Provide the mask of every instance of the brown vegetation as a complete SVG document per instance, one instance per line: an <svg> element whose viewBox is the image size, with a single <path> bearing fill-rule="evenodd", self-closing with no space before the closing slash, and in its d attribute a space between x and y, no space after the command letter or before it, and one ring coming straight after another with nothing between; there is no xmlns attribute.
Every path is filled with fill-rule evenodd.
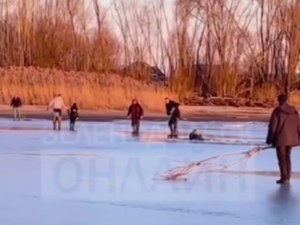
<svg viewBox="0 0 300 225"><path fill-rule="evenodd" d="M137 97L147 109L162 111L162 100L167 95L189 103L198 96L211 95L215 97L239 99L255 99L248 104L273 101L278 93L283 92L290 93L290 100L296 104L300 103L298 91L294 91L298 86L296 74L300 52L299 1L261 0L242 1L238 0L176 0L172 20L167 12L172 6L166 6L167 1L159 0L144 3L134 0L114 0L110 6L100 5L99 0L92 0L90 6L83 0L48 0L44 1L22 0L3 0L0 4L0 35L1 97L2 103L7 103L13 94L17 92L22 96L27 104L46 104L54 94L62 93L69 104L75 100L84 108L100 108L123 109L133 97ZM123 65L127 65L136 61L145 61L160 68L170 76L167 86L150 84L150 77L137 71L132 73L132 79L122 77L116 74ZM200 64L207 66L205 72L192 70L193 66ZM218 65L220 70L214 71L214 65ZM223 104L232 104L223 100Z"/></svg>
<svg viewBox="0 0 300 225"><path fill-rule="evenodd" d="M98 108L107 109L126 109L133 98L137 98L145 108L154 111L164 111L164 97L169 96L177 100L177 96L173 94L167 89L163 87L158 87L137 81L130 78L124 78L115 74L106 74L79 72L65 72L53 69L45 69L29 67L12 67L8 69L0 69L0 77L1 81L0 86L0 103L5 104L9 103L14 94L21 96L25 104L32 105L47 105L52 98L60 92L68 105L75 101L80 107L86 109L94 109Z"/></svg>

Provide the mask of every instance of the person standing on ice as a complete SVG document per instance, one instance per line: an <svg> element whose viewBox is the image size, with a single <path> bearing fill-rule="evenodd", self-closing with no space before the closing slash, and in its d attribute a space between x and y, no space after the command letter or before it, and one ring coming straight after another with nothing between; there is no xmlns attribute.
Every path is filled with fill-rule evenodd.
<svg viewBox="0 0 300 225"><path fill-rule="evenodd" d="M275 182L281 184L288 184L290 180L291 174L291 151L292 147L300 145L299 138L300 119L299 114L295 107L291 106L287 103L287 99L286 95L278 95L278 105L273 111L270 118L266 143L276 148L276 152L280 171L280 179Z"/></svg>
<svg viewBox="0 0 300 225"><path fill-rule="evenodd" d="M74 131L75 123L79 116L77 104L75 103L73 103L72 107L67 111L69 116L70 122L70 131Z"/></svg>
<svg viewBox="0 0 300 225"><path fill-rule="evenodd" d="M12 98L11 103L11 107L13 108L14 120L20 120L21 118L21 113L20 108L22 107L22 103L20 97L17 95L16 95Z"/></svg>
<svg viewBox="0 0 300 225"><path fill-rule="evenodd" d="M61 130L62 116L62 109L67 109L69 108L65 105L61 95L62 94L58 94L49 104L47 108L48 111L50 109L48 108L53 108L53 130L56 130L56 123L58 123L58 130Z"/></svg>
<svg viewBox="0 0 300 225"><path fill-rule="evenodd" d="M180 104L176 102L169 99L170 98L165 98L166 115L170 116L168 123L168 125L170 129L171 134L167 136L171 138L178 137L178 121L180 117L180 112L179 108Z"/></svg>
<svg viewBox="0 0 300 225"><path fill-rule="evenodd" d="M140 121L143 117L144 111L143 109L136 99L133 99L132 102L133 103L129 106L127 116L128 119L131 118L132 133L134 135L139 135Z"/></svg>

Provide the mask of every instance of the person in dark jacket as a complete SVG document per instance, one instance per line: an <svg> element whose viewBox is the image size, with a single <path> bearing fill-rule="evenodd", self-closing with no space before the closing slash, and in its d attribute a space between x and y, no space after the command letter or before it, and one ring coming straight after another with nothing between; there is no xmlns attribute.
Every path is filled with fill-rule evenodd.
<svg viewBox="0 0 300 225"><path fill-rule="evenodd" d="M131 125L133 130L132 133L133 135L137 135L139 134L140 122L140 121L143 117L144 112L143 109L136 99L133 99L132 102L133 103L129 106L127 116L128 119L131 118Z"/></svg>
<svg viewBox="0 0 300 225"><path fill-rule="evenodd" d="M170 116L168 123L168 125L170 129L171 134L167 136L171 138L178 137L178 121L180 117L180 112L179 108L180 104L176 102L169 99L170 98L165 98L166 115Z"/></svg>
<svg viewBox="0 0 300 225"><path fill-rule="evenodd" d="M269 124L267 137L266 139L266 143L276 148L277 157L280 171L280 179L276 181L279 184L284 184L289 183L290 178L291 174L291 151L292 147L299 145L299 135L300 121L299 114L295 107L291 106L287 103L287 99L286 95L278 95L278 102L279 104L272 112Z"/></svg>
<svg viewBox="0 0 300 225"><path fill-rule="evenodd" d="M74 131L75 124L76 120L78 120L79 115L78 108L76 103L73 103L73 104L69 110L68 109L68 113L70 121L70 131Z"/></svg>
<svg viewBox="0 0 300 225"><path fill-rule="evenodd" d="M201 136L203 135L195 129L189 134L189 140L197 140L202 141L205 139Z"/></svg>
<svg viewBox="0 0 300 225"><path fill-rule="evenodd" d="M20 120L21 118L21 112L20 108L22 107L22 103L20 97L17 96L19 95L16 95L12 98L11 103L11 107L13 108L14 120L18 120L16 119Z"/></svg>

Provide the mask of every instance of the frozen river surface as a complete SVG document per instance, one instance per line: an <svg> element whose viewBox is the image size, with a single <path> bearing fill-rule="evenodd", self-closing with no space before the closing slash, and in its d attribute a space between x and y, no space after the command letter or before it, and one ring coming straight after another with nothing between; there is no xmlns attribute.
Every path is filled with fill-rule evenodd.
<svg viewBox="0 0 300 225"><path fill-rule="evenodd" d="M116 121L112 123L90 123L78 122L77 132L62 131L58 133L44 128L51 128L50 122L41 120L16 122L2 119L0 123L0 225L119 225L123 224L140 225L215 225L223 224L240 225L300 225L300 182L297 178L300 170L300 152L297 148L293 152L293 164L294 178L290 186L279 186L275 184L277 178L277 163L273 149L266 150L241 167L235 169L241 176L231 173L211 173L201 174L191 181L185 182L172 182L153 180L154 175L179 165L221 154L245 151L259 144L263 145L267 126L262 123L221 123L217 122L201 123L181 122L180 127L182 134L196 128L219 143L200 144L183 141L172 142L165 139L168 131L165 123L151 122L144 122L141 127L143 134L138 138L131 137L129 133L130 129L128 121ZM276 176L265 176L256 174L275 174Z"/></svg>

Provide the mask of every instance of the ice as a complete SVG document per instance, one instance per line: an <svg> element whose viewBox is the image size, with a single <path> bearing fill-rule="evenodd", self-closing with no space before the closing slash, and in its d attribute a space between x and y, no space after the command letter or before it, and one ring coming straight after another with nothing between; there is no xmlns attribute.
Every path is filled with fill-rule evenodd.
<svg viewBox="0 0 300 225"><path fill-rule="evenodd" d="M153 180L154 176L176 166L207 158L216 155L234 152L243 152L253 147L252 142L264 143L267 128L266 124L253 122L244 123L206 122L194 122L180 121L180 132L185 133L197 128L205 135L214 135L220 139L228 139L232 142L242 140L250 143L246 145L231 145L190 143L186 141L176 142L168 142L166 138L155 139L155 133L159 133L162 138L169 132L165 122L143 122L141 128L141 138L130 136L130 125L128 121L103 122L78 122L75 132L68 132L66 121L62 131L49 131L52 122L44 120L15 121L0 119L0 200L0 224L11 225L97 225L111 225L128 224L151 225L217 225L222 224L243 225L291 225L300 223L299 189L300 185L298 160L300 155L298 147L293 150L293 165L294 177L290 186L280 187L274 183L278 175L277 161L273 149L266 150L251 160L247 164L226 173L199 174L186 182L172 182Z"/></svg>

